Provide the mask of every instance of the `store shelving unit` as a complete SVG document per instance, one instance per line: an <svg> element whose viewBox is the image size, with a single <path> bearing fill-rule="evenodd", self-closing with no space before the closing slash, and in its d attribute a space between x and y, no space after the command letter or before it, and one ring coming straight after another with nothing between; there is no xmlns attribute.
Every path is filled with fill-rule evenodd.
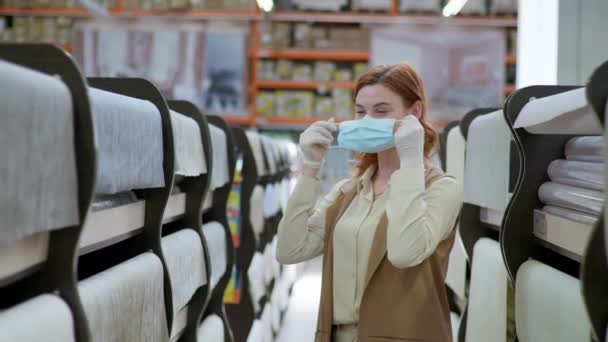
<svg viewBox="0 0 608 342"><path fill-rule="evenodd" d="M258 78L257 61L261 59L268 59L300 61L363 62L369 61L369 51L351 51L304 49L261 49L260 44L260 23L267 21L282 22L302 22L356 24L406 24L447 25L477 27L490 27L512 29L517 27L517 18L512 16L470 17L466 16L445 18L438 15L424 14L405 14L399 12L399 0L393 0L393 5L389 11L383 13L350 11L346 12L294 11L277 11L264 14L255 4L244 10L187 10L183 9L163 10L129 10L124 7L124 0L115 0L115 7L108 9L108 14L112 17L131 19L143 17L177 18L191 20L245 21L249 23L251 35L249 58L250 82L248 91L250 107L248 115L222 115L229 124L254 127L260 124L265 126L282 125L306 125L320 118L259 118L255 108L258 91L264 89L289 90L354 89L355 83L351 81L291 81L263 80ZM88 18L94 16L85 8L32 8L0 7L0 16L24 16ZM516 57L508 54L505 58L505 65L516 65ZM506 84L504 90L506 97L516 89L513 84ZM71 44L59 45L66 51L71 52Z"/></svg>

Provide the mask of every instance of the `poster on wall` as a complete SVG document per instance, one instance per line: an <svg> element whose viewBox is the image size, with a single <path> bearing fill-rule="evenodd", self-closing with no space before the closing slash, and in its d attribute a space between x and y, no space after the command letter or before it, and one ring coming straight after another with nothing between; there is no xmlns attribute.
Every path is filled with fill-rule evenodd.
<svg viewBox="0 0 608 342"><path fill-rule="evenodd" d="M235 28L233 29L211 29L206 31L205 39L203 76L204 101L203 108L209 113L239 115L247 116L245 88L247 83L246 66L246 31Z"/></svg>
<svg viewBox="0 0 608 342"><path fill-rule="evenodd" d="M391 25L371 27L371 48L370 65L375 65L408 62L422 77L427 97L429 118L434 121L442 124L459 119L471 109L483 107L501 107L504 100L505 68L504 64L506 40L504 30L488 28L460 28L452 26L404 25Z"/></svg>

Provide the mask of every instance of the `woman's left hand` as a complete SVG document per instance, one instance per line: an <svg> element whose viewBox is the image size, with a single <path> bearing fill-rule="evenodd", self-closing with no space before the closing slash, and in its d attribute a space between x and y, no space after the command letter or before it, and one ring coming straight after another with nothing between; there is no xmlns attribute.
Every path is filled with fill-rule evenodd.
<svg viewBox="0 0 608 342"><path fill-rule="evenodd" d="M417 164L419 165L424 163L424 157L423 153L424 149L424 130L417 118L413 115L409 115L399 122L394 134L395 146L399 156L402 166L406 165Z"/></svg>

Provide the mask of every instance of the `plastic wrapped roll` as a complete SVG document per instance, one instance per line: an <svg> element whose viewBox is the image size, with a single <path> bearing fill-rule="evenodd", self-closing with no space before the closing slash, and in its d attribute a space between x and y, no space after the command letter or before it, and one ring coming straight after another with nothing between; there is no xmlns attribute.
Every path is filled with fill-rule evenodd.
<svg viewBox="0 0 608 342"><path fill-rule="evenodd" d="M548 175L553 182L584 188L603 191L604 185L604 164L602 163L575 161L573 160L555 160L548 166Z"/></svg>
<svg viewBox="0 0 608 342"><path fill-rule="evenodd" d="M174 141L175 157L175 174L183 176L197 176L207 172L207 168L204 154L201 134L199 126L195 120L191 118L171 110L170 115Z"/></svg>
<svg viewBox="0 0 608 342"><path fill-rule="evenodd" d="M565 146L565 154L567 159L574 160L592 162L604 162L604 141L602 136L582 136L570 139Z"/></svg>
<svg viewBox="0 0 608 342"><path fill-rule="evenodd" d="M228 142L226 134L223 130L211 124L208 125L212 147L212 169L210 185L209 186L211 191L223 186L230 181L229 176L230 173L228 157Z"/></svg>
<svg viewBox="0 0 608 342"><path fill-rule="evenodd" d="M596 216L599 216L602 210L603 202L603 192L576 187L553 182L544 183L539 189L538 194L540 201L548 205L557 206L580 211Z"/></svg>
<svg viewBox="0 0 608 342"><path fill-rule="evenodd" d="M542 210L550 214L560 217L573 221L578 222L589 225L593 225L597 221L597 217L588 214L580 211L564 208L556 206L546 205Z"/></svg>
<svg viewBox="0 0 608 342"><path fill-rule="evenodd" d="M134 192L128 191L111 195L98 195L95 199L91 206L92 211L104 210L136 202L137 201L137 197Z"/></svg>

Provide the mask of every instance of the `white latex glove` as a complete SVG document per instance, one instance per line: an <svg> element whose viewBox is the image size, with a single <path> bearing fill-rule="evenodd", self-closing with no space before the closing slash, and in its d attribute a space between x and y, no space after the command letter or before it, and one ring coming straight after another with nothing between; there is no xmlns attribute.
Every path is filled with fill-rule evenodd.
<svg viewBox="0 0 608 342"><path fill-rule="evenodd" d="M408 115L398 123L394 136L395 146L399 156L401 164L401 166L416 165L422 165L424 162L424 130L417 118L413 115Z"/></svg>
<svg viewBox="0 0 608 342"><path fill-rule="evenodd" d="M307 167L315 169L320 168L328 147L334 139L332 133L338 130L333 118L328 121L318 121L314 123L301 134L299 140L299 147L302 163Z"/></svg>

